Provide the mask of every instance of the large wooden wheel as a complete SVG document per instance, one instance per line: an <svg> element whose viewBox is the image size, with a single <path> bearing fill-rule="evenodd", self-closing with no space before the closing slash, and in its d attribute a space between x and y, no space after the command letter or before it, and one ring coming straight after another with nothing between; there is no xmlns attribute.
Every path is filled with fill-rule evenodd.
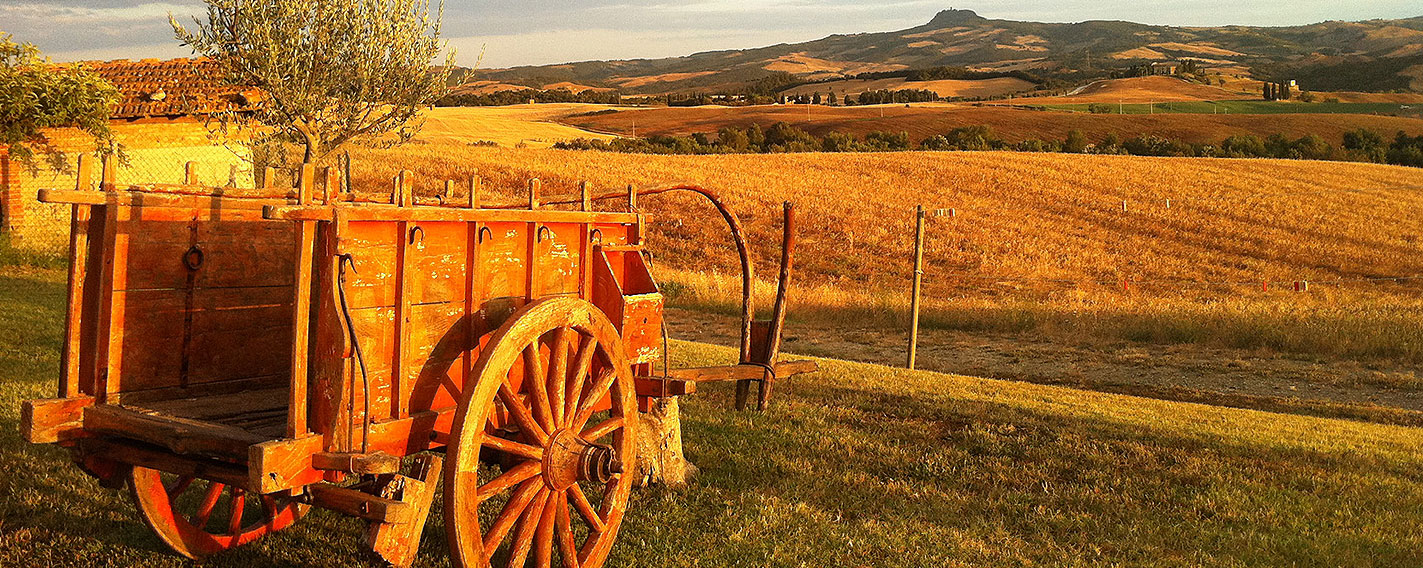
<svg viewBox="0 0 1423 568"><path fill-rule="evenodd" d="M305 514L307 506L269 496L249 494L241 488L187 476L176 475L133 465L129 478L129 486L136 504L145 521L161 540L176 552L188 558L197 559L249 543L263 536L289 527Z"/></svg>
<svg viewBox="0 0 1423 568"><path fill-rule="evenodd" d="M539 301L520 310L492 336L476 364L457 414L447 453L444 493L445 521L452 561L460 567L523 566L531 553L538 566L549 567L556 559L565 567L597 568L603 564L616 537L631 491L633 463L635 456L632 428L637 412L634 381L620 338L611 322L594 305L580 299L563 297ZM480 453L499 455L499 467L480 463Z"/></svg>

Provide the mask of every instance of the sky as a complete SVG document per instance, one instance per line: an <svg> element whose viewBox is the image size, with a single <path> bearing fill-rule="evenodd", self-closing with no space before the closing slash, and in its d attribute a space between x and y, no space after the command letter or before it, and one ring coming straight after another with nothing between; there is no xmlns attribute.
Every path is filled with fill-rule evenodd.
<svg viewBox="0 0 1423 568"><path fill-rule="evenodd" d="M1326 21L1423 16L1423 6L1416 0L1341 1L1337 0L1053 0L904 0L880 2L841 0L527 0L512 2L446 0L444 30L462 65L492 68L589 60L671 57L712 50L747 48L807 41L833 34L900 30L928 22L940 9L971 9L988 18L1053 22L1121 20L1163 25L1296 25ZM0 0L0 30L13 34L18 41L31 42L56 60L171 58L192 54L176 42L168 22L169 13L188 23L205 11L199 0Z"/></svg>

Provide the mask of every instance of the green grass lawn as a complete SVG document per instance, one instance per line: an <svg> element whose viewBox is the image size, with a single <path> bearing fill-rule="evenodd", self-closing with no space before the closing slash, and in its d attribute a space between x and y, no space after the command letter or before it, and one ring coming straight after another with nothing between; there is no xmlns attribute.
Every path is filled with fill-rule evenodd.
<svg viewBox="0 0 1423 568"><path fill-rule="evenodd" d="M728 388L710 387L683 404L686 452L703 474L692 487L678 491L652 490L636 493L609 566L1413 566L1423 564L1423 437L1410 428L1196 405L825 360L822 372L781 385L771 410L763 414L735 413ZM65 451L23 444L16 430L20 400L51 395L57 366L64 276L55 270L0 269L0 566L176 566L189 564L164 552L139 521L124 495L100 488L69 463ZM318 511L289 531L209 560L211 566L360 566L359 522ZM722 363L732 358L729 349L677 342L674 355L680 365ZM446 565L442 521L437 513L427 528L420 565Z"/></svg>
<svg viewBox="0 0 1423 568"><path fill-rule="evenodd" d="M1423 104L1317 102L1313 103L1293 102L1276 102L1260 100L1236 100L1232 101L1209 101L1167 102L1130 104L1103 103L1111 107L1113 114L1164 114L1168 113L1191 114L1286 114L1297 113L1320 114L1379 114L1405 116L1418 116L1423 113ZM1033 106L1049 110L1077 112L1089 112L1091 104L1046 104Z"/></svg>

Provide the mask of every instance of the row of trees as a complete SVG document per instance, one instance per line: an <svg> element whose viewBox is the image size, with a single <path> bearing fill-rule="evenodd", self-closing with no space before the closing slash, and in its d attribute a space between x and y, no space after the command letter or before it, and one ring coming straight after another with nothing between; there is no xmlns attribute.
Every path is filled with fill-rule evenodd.
<svg viewBox="0 0 1423 568"><path fill-rule="evenodd" d="M777 123L765 129L756 124L744 129L725 127L715 135L699 133L684 137L666 136L616 139L608 142L584 139L558 143L555 148L661 154L706 154L816 152L866 152L919 150L940 151L983 151L987 150L1188 157L1269 158L1374 162L1423 167L1423 135L1412 137L1400 131L1390 144L1379 133L1362 129L1345 134L1342 146L1334 146L1320 136L1312 134L1296 138L1275 134L1263 138L1253 135L1233 135L1217 143L1191 143L1153 135L1141 135L1124 140L1112 133L1094 142L1079 130L1071 130L1063 140L1028 139L1016 142L1005 141L988 126L964 126L926 139L915 146L906 132L871 132L860 138L839 131L817 136L787 123Z"/></svg>
<svg viewBox="0 0 1423 568"><path fill-rule="evenodd" d="M511 90L480 94L449 94L436 101L435 105L444 107L467 106L504 106L531 102L542 103L573 103L618 104L622 101L618 91L600 91L591 89L577 92L567 89L545 90L531 89Z"/></svg>

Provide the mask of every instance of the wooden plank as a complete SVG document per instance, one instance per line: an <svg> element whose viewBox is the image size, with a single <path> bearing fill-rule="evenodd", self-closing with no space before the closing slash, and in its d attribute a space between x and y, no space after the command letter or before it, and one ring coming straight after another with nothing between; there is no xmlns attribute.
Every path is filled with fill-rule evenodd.
<svg viewBox="0 0 1423 568"><path fill-rule="evenodd" d="M307 488L313 498L313 505L339 512L346 515L380 523L402 524L410 522L416 508L408 503L378 497L356 490L325 483L316 483Z"/></svg>
<svg viewBox="0 0 1423 568"><path fill-rule="evenodd" d="M80 379L83 345L84 293L87 278L91 206L75 204L71 209L69 254L70 258L67 285L65 336L62 352L62 364L60 382L57 396L64 398L74 398L80 395ZM88 192L92 177L92 158L85 153L79 156L76 191Z"/></svg>
<svg viewBox="0 0 1423 568"><path fill-rule="evenodd" d="M639 218L636 214L617 212L591 212L541 209L533 211L518 209L478 209L419 206L400 208L382 205L340 206L350 221L473 222L511 222L636 224ZM284 206L272 205L264 208L265 218L293 221L333 221L335 217L334 207L318 206Z"/></svg>
<svg viewBox="0 0 1423 568"><path fill-rule="evenodd" d="M410 505L413 509L407 523L377 523L368 528L367 541L371 550L393 566L399 568L407 568L414 562L419 546L421 537L442 470L442 459L436 455L425 454L418 457L410 476L398 476L391 481L399 480L397 500Z"/></svg>
<svg viewBox="0 0 1423 568"><path fill-rule="evenodd" d="M765 369L759 366L751 365L732 365L726 366L673 369L668 373L669 377L680 380L695 382L710 382L764 379ZM795 375L814 372L818 370L818 364L811 359L777 363L774 367L776 378L781 379Z"/></svg>
<svg viewBox="0 0 1423 568"><path fill-rule="evenodd" d="M320 481L324 478L322 472L312 467L312 456L323 450L324 438L319 435L310 435L300 438L265 441L249 447L247 453L249 488L261 494L266 494L303 487Z"/></svg>
<svg viewBox="0 0 1423 568"><path fill-rule="evenodd" d="M110 403L140 406L150 403L181 399L212 398L235 393L276 389L283 391L282 400L286 398L285 391L289 382L289 375L285 374L222 381L191 384L186 387L173 387L121 392L116 394L111 398Z"/></svg>
<svg viewBox="0 0 1423 568"><path fill-rule="evenodd" d="M81 453L100 456L118 462L157 470L184 476L190 476L246 489L248 482L248 473L245 467L213 460L199 459L171 454L140 445L113 440L103 440L90 438L79 441L79 446Z"/></svg>
<svg viewBox="0 0 1423 568"><path fill-rule="evenodd" d="M314 468L329 471L337 471L356 474L385 474L398 472L401 463L401 458L381 452L376 452L367 454L335 452L318 452L312 456L312 464Z"/></svg>
<svg viewBox="0 0 1423 568"><path fill-rule="evenodd" d="M638 396L659 398L695 394L697 382L676 379L669 379L666 383L666 392L663 391L664 383L661 377L637 377L635 381L635 387Z"/></svg>
<svg viewBox="0 0 1423 568"><path fill-rule="evenodd" d="M370 452L380 451L396 455L409 455L441 446L445 443L440 436L451 432L455 411L454 407L441 410L415 413L405 418L373 422L371 426Z"/></svg>
<svg viewBox="0 0 1423 568"><path fill-rule="evenodd" d="M582 267L582 236L585 224L545 224L544 242L540 244L541 249L537 258L540 296L559 294L578 294L580 290Z"/></svg>
<svg viewBox="0 0 1423 568"><path fill-rule="evenodd" d="M530 254L527 224L503 222L484 224L489 229L484 240L480 243L479 261L474 270L479 278L480 298L506 298L510 297L527 298L529 291L527 275L527 264Z"/></svg>
<svg viewBox="0 0 1423 568"><path fill-rule="evenodd" d="M407 296L411 304L421 304L464 300L466 296L470 223L422 223L415 235L415 241L407 247L406 268L411 276L404 281L409 289Z"/></svg>
<svg viewBox="0 0 1423 568"><path fill-rule="evenodd" d="M295 256L293 300L291 315L291 348L289 353L290 385L288 396L286 438L299 438L309 433L307 421L309 373L307 362L311 355L309 335L314 317L312 308L313 274L316 222L300 222ZM304 204L311 203L315 176L314 165L305 164L297 200Z"/></svg>
<svg viewBox="0 0 1423 568"><path fill-rule="evenodd" d="M285 410L287 406L287 385L281 387L256 390L239 391L230 393L138 403L129 402L126 406L148 410L168 415L214 422L221 422L225 419L263 411Z"/></svg>
<svg viewBox="0 0 1423 568"><path fill-rule="evenodd" d="M100 404L83 409L83 429L158 445L179 454L208 456L236 460L246 458L250 446L266 441L261 437L239 428L197 420L171 416L139 408Z"/></svg>
<svg viewBox="0 0 1423 568"><path fill-rule="evenodd" d="M95 359L94 394L100 403L106 402L110 394L116 390L121 351L115 352L114 347L121 347L122 332L119 332L119 341L115 341L115 334L122 326L123 318L115 320L113 296L115 289L124 285L124 281L119 272L126 261L127 249L127 237L117 233L117 224L128 217L126 209L115 205L106 205L103 212L104 216L100 274L98 280L97 308L94 345L96 349ZM112 194L117 167L116 158L108 156L104 161L102 189L108 194Z"/></svg>
<svg viewBox="0 0 1423 568"><path fill-rule="evenodd" d="M94 404L94 396L32 400L26 401L22 404L20 418L20 430L23 438L28 442L34 444L54 443L69 438L83 429L83 409Z"/></svg>
<svg viewBox="0 0 1423 568"><path fill-rule="evenodd" d="M404 358L401 400L405 402L402 416L433 409L453 407L458 404L457 396L463 392L468 368L460 363L468 349L470 321L465 316L465 303L452 303L414 305L410 311L407 347L404 352Z"/></svg>

